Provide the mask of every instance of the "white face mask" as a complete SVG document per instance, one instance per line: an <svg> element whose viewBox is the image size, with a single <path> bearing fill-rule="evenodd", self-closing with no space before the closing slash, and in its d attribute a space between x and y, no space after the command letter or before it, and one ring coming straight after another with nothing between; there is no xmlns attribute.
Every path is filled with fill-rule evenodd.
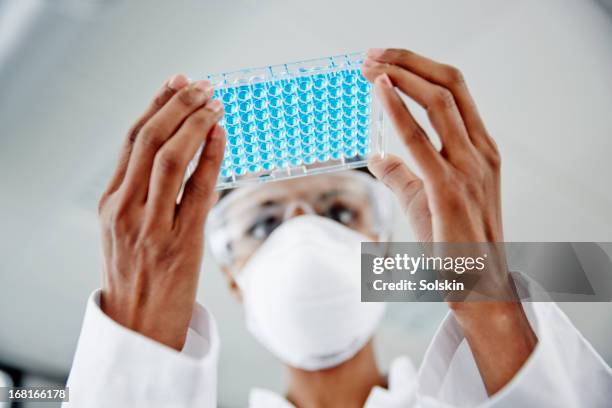
<svg viewBox="0 0 612 408"><path fill-rule="evenodd" d="M360 242L370 239L334 221L314 215L303 215L286 221L275 230L247 263L236 280L242 292L248 330L271 352L284 362L294 367L309 370L318 370L335 366L351 358L368 342L384 313L385 303L361 303L360 278Z"/></svg>

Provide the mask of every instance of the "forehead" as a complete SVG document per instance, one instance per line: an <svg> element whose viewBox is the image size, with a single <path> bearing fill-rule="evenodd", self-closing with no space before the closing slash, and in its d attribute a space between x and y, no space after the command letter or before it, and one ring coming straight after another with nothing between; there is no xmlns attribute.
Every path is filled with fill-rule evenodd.
<svg viewBox="0 0 612 408"><path fill-rule="evenodd" d="M340 191L357 191L362 190L361 186L363 182L348 171L347 173L341 173L317 175L271 182L269 183L244 187L234 190L222 199L219 204L231 202L231 207L235 210L244 209L270 202L304 198L304 197L315 198L319 196L323 197L329 193Z"/></svg>

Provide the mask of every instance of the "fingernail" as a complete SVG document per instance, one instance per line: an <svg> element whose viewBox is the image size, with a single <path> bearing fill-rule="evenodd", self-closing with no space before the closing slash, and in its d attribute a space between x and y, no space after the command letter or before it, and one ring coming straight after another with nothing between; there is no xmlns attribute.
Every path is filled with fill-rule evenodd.
<svg viewBox="0 0 612 408"><path fill-rule="evenodd" d="M214 113L218 113L223 109L223 105L222 104L219 100L215 99L210 101L207 103L207 108L214 112Z"/></svg>
<svg viewBox="0 0 612 408"><path fill-rule="evenodd" d="M174 76L169 80L168 85L169 88L176 91L182 88L188 84L188 80L187 79L184 75L180 74Z"/></svg>
<svg viewBox="0 0 612 408"><path fill-rule="evenodd" d="M383 85L388 87L392 89L393 85L388 75L389 74L383 73L377 77L376 81L382 83Z"/></svg>
<svg viewBox="0 0 612 408"><path fill-rule="evenodd" d="M373 66L375 62L371 59L370 58L366 58L363 63L363 66L367 67L371 67Z"/></svg>
<svg viewBox="0 0 612 408"><path fill-rule="evenodd" d="M373 58L377 58L382 56L385 50L381 48L370 48L372 49L368 49L366 54L371 57Z"/></svg>
<svg viewBox="0 0 612 408"><path fill-rule="evenodd" d="M193 88L202 92L208 95L212 94L213 90L213 88L210 82L206 80L198 80L193 83Z"/></svg>
<svg viewBox="0 0 612 408"><path fill-rule="evenodd" d="M370 58L366 58L364 61L363 65L368 68L377 68L383 66L384 64L378 61L374 60Z"/></svg>
<svg viewBox="0 0 612 408"><path fill-rule="evenodd" d="M219 125L215 125L215 127L211 133L210 134L210 138L215 140L220 139L222 138L224 134L223 130Z"/></svg>

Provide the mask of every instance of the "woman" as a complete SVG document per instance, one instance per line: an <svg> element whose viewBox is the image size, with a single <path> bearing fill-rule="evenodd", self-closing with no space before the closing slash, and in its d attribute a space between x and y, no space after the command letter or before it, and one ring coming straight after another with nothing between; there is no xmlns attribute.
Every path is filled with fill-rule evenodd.
<svg viewBox="0 0 612 408"><path fill-rule="evenodd" d="M354 283L357 242L386 238L385 201L367 176L348 173L231 192L212 213L208 232L215 255L225 269L231 286L244 302L247 325L252 334L289 367L289 386L286 398L260 391L251 395L252 406L493 406L606 406L612 397L612 372L553 303L522 304L517 298L494 302L448 302L451 310L432 342L417 376L407 359L396 359L387 378L382 376L375 364L370 340L382 311L381 305L360 303ZM194 301L202 257L205 220L217 197L213 191L224 150L224 132L217 124L223 113L221 103L211 100L211 85L203 80L189 85L183 76L175 76L164 87L128 135L118 168L100 202L104 259L104 287L90 299L69 382L71 402L78 406L216 406L216 365L219 342L211 313ZM396 195L419 240L439 242L503 242L500 188L500 157L458 70L404 50L375 50L370 50L362 72L374 85L384 108L423 176L419 177L394 155L370 163L371 172ZM444 146L438 152L402 101L397 89L424 107ZM507 294L515 289L532 290L519 276L510 280L502 258L482 277ZM197 168L177 201L186 167L203 141L207 142Z"/></svg>

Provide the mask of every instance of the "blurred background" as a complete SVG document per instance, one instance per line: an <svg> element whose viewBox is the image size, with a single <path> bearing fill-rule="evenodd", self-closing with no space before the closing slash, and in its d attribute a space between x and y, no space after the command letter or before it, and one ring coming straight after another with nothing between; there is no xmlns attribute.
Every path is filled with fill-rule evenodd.
<svg viewBox="0 0 612 408"><path fill-rule="evenodd" d="M17 385L62 384L69 372L87 297L100 283L100 261L96 213L97 200L115 164L116 155L124 134L163 81L173 73L182 72L195 79L206 74L390 46L408 48L462 68L483 116L502 153L505 232L507 241L612 241L612 113L612 0L504 0L340 1L318 0L291 1L119 0L0 0L0 366ZM240 306L230 297L221 273L206 255L198 299L209 306L217 317L222 343L219 371L219 406L227 407L245 406L249 389L254 386L283 391L282 369L245 331ZM447 310L444 304L392 304L376 340L381 365L386 368L394 355L407 354L418 364L434 331ZM612 360L612 303L569 304L561 306L609 364ZM407 224L398 214L396 239L412 239ZM389 148L405 154L397 140L391 140Z"/></svg>

